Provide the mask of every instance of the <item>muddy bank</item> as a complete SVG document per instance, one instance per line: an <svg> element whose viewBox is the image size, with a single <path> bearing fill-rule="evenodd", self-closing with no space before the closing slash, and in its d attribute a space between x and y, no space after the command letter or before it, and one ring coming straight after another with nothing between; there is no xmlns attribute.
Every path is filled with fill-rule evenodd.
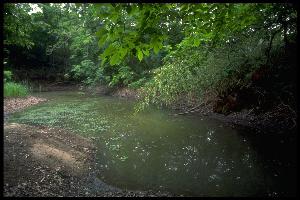
<svg viewBox="0 0 300 200"><path fill-rule="evenodd" d="M140 95L139 97L139 91L137 90L135 90L124 87L125 88L118 88L112 91L111 94L112 96L124 98L129 99L137 99L135 100L139 99Z"/></svg>
<svg viewBox="0 0 300 200"><path fill-rule="evenodd" d="M176 114L190 115L188 114L198 115L199 117L203 116L218 120L226 124L235 128L250 130L258 133L262 132L275 133L282 133L286 132L288 133L292 133L296 132L297 126L296 120L298 115L288 106L283 104L281 104L268 111L257 114L252 111L254 110L248 109L244 109L240 111L236 112L232 112L226 115L214 112L211 105L205 105L201 106L196 110L191 112L187 112L186 109L182 109Z"/></svg>
<svg viewBox="0 0 300 200"><path fill-rule="evenodd" d="M199 105L195 104L191 105L188 105L185 103L176 104L170 107L176 113L173 115L196 115L200 117L204 117L203 116L218 120L226 124L235 128L248 129L257 132L270 132L274 133L291 132L295 132L297 127L297 123L296 122L297 116L296 112L287 105L283 104L280 104L265 112L257 113L254 112L253 109L243 109L239 111L231 112L228 114L223 114L215 112L213 108L213 103L208 100L209 103L204 103ZM123 98L130 99L139 99L139 91L126 88L120 88L111 92L110 95Z"/></svg>
<svg viewBox="0 0 300 200"><path fill-rule="evenodd" d="M35 87L34 92L58 91L79 91L95 95L106 95L123 98L130 99L137 99L139 98L138 91L136 90L130 89L126 87L118 88L120 87L110 87L105 85L85 86L87 85L77 84L70 84L56 83L52 83L54 84L44 85L39 87Z"/></svg>
<svg viewBox="0 0 300 200"><path fill-rule="evenodd" d="M4 196L24 197L25 196L77 196L81 196L94 197L98 196L111 197L132 197L155 196L172 196L171 194L163 192L141 191L134 191L124 190L108 185L96 177L98 173L96 166L96 148L91 140L62 129L43 126L33 126L15 123L8 123L5 119L4 128ZM29 106L46 101L46 99L38 98L32 96L25 98L4 99L4 110L6 115L23 109Z"/></svg>
<svg viewBox="0 0 300 200"><path fill-rule="evenodd" d="M124 98L129 99L138 99L139 97L139 91L137 90L131 89L127 87L110 87L106 85L100 85L100 84L92 86L88 86L81 84L76 83L60 82L57 82L53 83L32 83L32 87L31 87L33 92L38 92L59 91L80 91L85 92L89 94L100 95L108 95L116 97Z"/></svg>
<svg viewBox="0 0 300 200"><path fill-rule="evenodd" d="M6 179L6 196L102 196L108 196L145 195L149 196L152 195L163 196L163 194L152 192L141 192L121 190L107 185L97 178L96 174L100 174L94 166L96 164L94 159L95 149L93 145L93 141L78 137L74 134L65 130L54 128L38 126L27 126L19 124L5 124L5 147L8 151L5 162L16 163L5 167L6 177L13 177ZM285 138L284 140L280 137L276 138L276 134L272 135L264 134L264 138L259 137L255 134L249 134L255 136L254 145L261 148L262 155L266 155L266 151L270 151L264 160L268 159L272 165L276 164L280 165L288 163L295 158L291 152L295 149L288 149L285 147L294 147L292 141L297 141L292 138ZM279 160L283 160L290 155L290 158L285 161L277 162L279 154L283 156ZM24 178L22 178L22 172L29 169L28 174L24 173ZM30 174L35 174L39 179L32 178ZM252 113L242 115L250 117ZM291 167L287 166L287 170L283 171L290 171ZM74 185L75 187L71 189L69 185ZM77 100L77 98L72 96L71 98ZM14 156L17 160L11 160ZM54 182L54 186L48 186ZM110 102L105 102L104 106ZM40 167L44 171L39 171ZM46 178L47 183L43 183ZM16 180L13 182L8 182L11 180ZM199 126L196 122L195 127ZM8 171L17 168L11 172ZM44 173L44 176L38 176ZM192 125L188 124L188 128ZM274 138L277 140L272 142ZM34 188L32 192L30 188ZM25 118L30 115L26 115Z"/></svg>
<svg viewBox="0 0 300 200"><path fill-rule="evenodd" d="M108 185L97 178L96 161L95 162L96 149L92 141L72 133L66 131L62 129L39 126L32 126L14 123L6 123L4 127L4 196L129 196L170 196L169 194L157 192L126 191Z"/></svg>
<svg viewBox="0 0 300 200"><path fill-rule="evenodd" d="M171 109L175 110L176 114L191 115L198 115L199 117L203 116L219 120L219 121L233 127L238 128L250 129L259 132L270 132L296 131L296 120L297 116L294 110L292 110L289 106L282 104L266 112L257 114L251 109L243 109L240 111L232 112L226 115L214 112L212 103L205 104L198 106L195 105L197 104L189 105L183 102L176 104L171 107ZM79 91L90 94L99 95L107 95L121 98L138 100L140 97L139 90L134 90L127 87L118 88L114 88L103 85L91 86L85 86L77 84L55 83L43 86L43 91ZM24 100L29 105L33 105L44 100L33 97L27 97L29 98ZM9 106L11 110L18 109L18 102L26 107L25 103L21 102L22 100L17 99L15 103L4 104ZM4 115L7 116L6 105ZM198 109L191 109L191 107L196 107Z"/></svg>
<svg viewBox="0 0 300 200"><path fill-rule="evenodd" d="M122 88L114 87L110 87L103 85L99 85L95 86L79 86L78 89L79 90L83 92L85 92L89 94L100 95L106 95L115 97L120 98L131 99L135 99L135 100L139 99L139 91L137 90L130 89L126 87L120 87Z"/></svg>
<svg viewBox="0 0 300 200"><path fill-rule="evenodd" d="M79 84L70 82L32 82L30 85L31 91L34 92L41 92L56 91L60 91L75 90L79 90L80 86Z"/></svg>
<svg viewBox="0 0 300 200"><path fill-rule="evenodd" d="M47 101L47 99L35 97L33 96L26 96L28 97L20 98L4 98L4 119L6 120L9 114L10 114L36 104Z"/></svg>

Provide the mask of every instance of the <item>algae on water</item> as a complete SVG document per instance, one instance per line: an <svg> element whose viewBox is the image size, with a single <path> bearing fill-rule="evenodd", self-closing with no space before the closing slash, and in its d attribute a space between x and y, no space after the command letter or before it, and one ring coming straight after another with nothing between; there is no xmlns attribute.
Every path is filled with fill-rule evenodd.
<svg viewBox="0 0 300 200"><path fill-rule="evenodd" d="M109 127L107 118L96 111L92 112L89 110L94 107L94 102L86 102L64 103L60 103L55 101L53 102L48 102L44 104L32 107L21 112L13 114L9 120L10 122L14 122L38 125L53 126L60 127L77 132L83 135L92 136L96 136L102 132L107 130Z"/></svg>

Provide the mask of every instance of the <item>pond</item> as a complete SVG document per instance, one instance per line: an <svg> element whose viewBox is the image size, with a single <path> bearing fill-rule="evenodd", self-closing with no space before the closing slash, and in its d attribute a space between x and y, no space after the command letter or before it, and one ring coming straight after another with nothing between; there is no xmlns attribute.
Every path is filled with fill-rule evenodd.
<svg viewBox="0 0 300 200"><path fill-rule="evenodd" d="M255 196L259 195L270 196L292 196L296 194L296 157L290 152L296 150L296 143L288 137L284 137L279 134L275 136L270 136L266 134L262 136L240 129L234 129L226 126L219 121L197 116L172 116L173 111L151 107L139 113L134 112L135 101L106 96L94 96L74 91L64 92L46 92L35 95L50 99L49 101L26 109L21 112L13 114L9 119L10 122L16 122L37 125L57 126L70 130L83 136L93 138L97 145L97 166L99 170L99 178L109 184L121 188L136 190L167 191L176 195L193 196Z"/></svg>

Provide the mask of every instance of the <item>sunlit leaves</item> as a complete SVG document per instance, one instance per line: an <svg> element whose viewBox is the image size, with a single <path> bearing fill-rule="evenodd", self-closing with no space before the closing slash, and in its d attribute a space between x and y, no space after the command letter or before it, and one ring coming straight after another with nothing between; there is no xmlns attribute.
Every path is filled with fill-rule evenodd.
<svg viewBox="0 0 300 200"><path fill-rule="evenodd" d="M156 54L159 50L163 48L163 43L164 38L160 37L153 33L157 32L158 29L153 27L158 23L159 16L156 16L161 12L161 8L157 6L147 5L141 5L133 4L129 5L119 4L109 5L96 6L101 10L105 7L109 8L111 5L114 8L110 14L105 11L104 10L102 14L99 10L99 19L103 18L104 26L97 32L97 36L101 39L99 39L99 44L101 47L106 43L110 44L115 42L121 40L122 46L126 51L132 53L136 51L137 58L141 61L144 57L150 55L150 51L152 48ZM116 55L108 54L105 50L101 56L103 60L112 59L114 60L111 63L115 64L118 59L118 57L121 61L124 57L122 53L114 52ZM106 15L104 17L103 13Z"/></svg>
<svg viewBox="0 0 300 200"><path fill-rule="evenodd" d="M147 56L149 56L149 50L148 49L146 50L141 51L144 53L142 54L145 54Z"/></svg>
<svg viewBox="0 0 300 200"><path fill-rule="evenodd" d="M5 4L4 9L4 44L7 45L18 45L30 49L34 44L30 37L30 35L34 28L32 23L31 21L31 17L28 12L32 8L30 8L29 4Z"/></svg>
<svg viewBox="0 0 300 200"><path fill-rule="evenodd" d="M129 67L125 65L126 66L120 66L122 67L118 68L118 73L114 75L112 79L109 83L109 86L115 86L124 84L128 84L133 81L135 73L134 75L134 73Z"/></svg>
<svg viewBox="0 0 300 200"><path fill-rule="evenodd" d="M233 31L241 31L255 22L256 17L248 13L255 8L256 5L244 4L246 5L220 4L207 4L162 4L158 5L154 4L104 4L98 7L99 17L104 22L106 31L110 32L108 37L103 29L97 33L100 39L99 45L103 45L106 43L112 43L122 38L122 44L130 53L135 49L137 50L136 57L140 60L149 55L148 53L151 49L157 54L163 48L163 44L167 39L167 30L169 30L170 18L178 17L182 26L181 32L185 34L185 38L180 46L199 46L201 41L210 42L217 42L225 39ZM105 55L104 59L111 59L113 55ZM149 44L147 48L141 46L144 44ZM116 60L116 55L113 59Z"/></svg>
<svg viewBox="0 0 300 200"><path fill-rule="evenodd" d="M139 49L137 49L137 55L139 60L141 61L143 58L143 52Z"/></svg>
<svg viewBox="0 0 300 200"><path fill-rule="evenodd" d="M115 53L115 54L112 55L110 61L110 65L112 65L112 66L117 64L120 63L119 55Z"/></svg>
<svg viewBox="0 0 300 200"><path fill-rule="evenodd" d="M195 38L194 41L193 47L194 46L199 46L200 44L200 39L199 38Z"/></svg>

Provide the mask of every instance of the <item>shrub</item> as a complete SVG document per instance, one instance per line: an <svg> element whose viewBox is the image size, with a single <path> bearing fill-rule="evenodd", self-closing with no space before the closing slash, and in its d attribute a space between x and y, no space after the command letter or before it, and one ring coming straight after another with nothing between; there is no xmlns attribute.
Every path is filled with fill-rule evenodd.
<svg viewBox="0 0 300 200"><path fill-rule="evenodd" d="M129 66L121 66L118 70L118 72L117 73L113 75L112 79L109 84L109 86L114 86L127 85L133 81L135 76L135 73L131 70Z"/></svg>
<svg viewBox="0 0 300 200"><path fill-rule="evenodd" d="M83 83L87 85L92 85L104 81L104 77L103 74L102 69L93 62L94 61L88 60L84 60L79 64L81 65L73 65L71 72L72 77L76 80L80 80Z"/></svg>
<svg viewBox="0 0 300 200"><path fill-rule="evenodd" d="M168 106L178 102L183 99L188 103L193 101L193 99L203 100L204 96L208 91L212 91L218 95L223 96L233 90L240 90L249 88L252 84L251 75L267 63L267 56L265 52L268 48L269 42L265 32L261 31L256 33L251 36L238 36L212 48L206 47L205 45L198 47L183 47L171 52L165 57L164 64L161 68L154 71L154 76L142 89L143 102L139 106L141 109L151 103L159 104L163 104ZM281 37L275 37L272 46L272 52L283 44Z"/></svg>
<svg viewBox="0 0 300 200"><path fill-rule="evenodd" d="M140 88L146 83L147 79L146 78L142 78L138 80L129 84L128 85L129 88L132 89L139 89Z"/></svg>

